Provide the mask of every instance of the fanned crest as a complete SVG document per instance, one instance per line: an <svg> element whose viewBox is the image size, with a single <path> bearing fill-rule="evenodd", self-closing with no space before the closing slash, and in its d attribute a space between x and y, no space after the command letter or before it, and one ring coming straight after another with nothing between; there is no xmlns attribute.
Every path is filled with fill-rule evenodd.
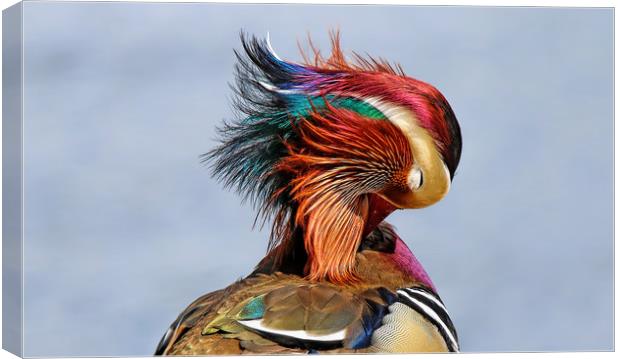
<svg viewBox="0 0 620 359"><path fill-rule="evenodd" d="M299 120L308 117L311 112L324 112L327 104L352 110L371 118L386 119L380 111L366 102L350 97L339 97L337 93L330 93L320 88L325 82L336 83L343 72L363 69L367 70L397 72L389 64L359 57L360 66L352 66L346 63L339 47L337 34L333 36L333 55L325 61L315 50L314 64L297 64L281 60L272 49L268 40L260 40L254 37L249 39L242 33L241 37L244 53L235 50L236 59L234 91L236 95L233 103L239 118L226 124L219 129L222 145L202 156L205 161L214 161L214 174L228 187L233 188L258 207L261 216L266 217L290 201L289 193L285 191L276 192L290 183L291 175L273 169L279 160L288 154L286 141L294 142L299 137L294 127Z"/></svg>
<svg viewBox="0 0 620 359"><path fill-rule="evenodd" d="M325 60L312 44L313 61L300 64L284 61L276 55L268 41L241 36L244 52L234 51L237 57L234 105L239 117L219 129L222 144L203 158L212 164L215 176L228 187L235 189L258 209L257 219L263 223L269 218L274 218L270 242L276 264L289 255L294 236L302 235L308 259L305 271L313 279L327 279L337 282L349 282L355 278L352 269L355 253L360 243L369 209L369 198L365 195L382 188L406 188L407 174L400 172L410 168L413 160L407 139L373 103L391 97L397 98L405 92L428 102L429 94L419 90L438 92L434 88L405 76L399 66L392 66L386 62L355 55L355 64L348 63L341 50L337 33L332 35L332 54ZM420 120L422 127L428 121L423 116ZM443 112L441 105L430 104ZM438 131L429 125L429 131Z"/></svg>

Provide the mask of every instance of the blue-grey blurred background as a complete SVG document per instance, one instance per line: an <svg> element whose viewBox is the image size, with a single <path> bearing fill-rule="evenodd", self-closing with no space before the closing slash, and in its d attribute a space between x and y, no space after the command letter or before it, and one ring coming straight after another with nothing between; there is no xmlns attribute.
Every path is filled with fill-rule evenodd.
<svg viewBox="0 0 620 359"><path fill-rule="evenodd" d="M268 229L252 230L254 211L212 179L197 157L215 146L215 126L232 115L229 90L240 29L263 36L270 32L272 44L281 57L300 61L296 43L310 33L318 46L328 52L328 29L340 28L344 50L376 55L401 63L408 74L436 85L448 98L461 123L464 142L463 157L449 196L429 209L398 212L389 218L432 276L458 328L463 352L609 350L613 348L612 128L613 124L613 9L364 6L224 5L203 4L27 2L24 7L25 326L25 356L78 356L149 355L174 317L197 296L222 287L249 273L265 252Z"/></svg>

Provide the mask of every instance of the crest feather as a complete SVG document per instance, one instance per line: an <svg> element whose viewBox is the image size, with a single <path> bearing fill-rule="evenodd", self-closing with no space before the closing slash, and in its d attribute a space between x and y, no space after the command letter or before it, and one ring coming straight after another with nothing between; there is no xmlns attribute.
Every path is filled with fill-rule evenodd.
<svg viewBox="0 0 620 359"><path fill-rule="evenodd" d="M284 142L295 141L298 136L294 129L295 123L313 112L323 112L328 104L334 107L348 109L370 118L386 119L382 112L363 100L340 94L321 91L322 83L335 84L344 73L354 71L382 71L395 72L393 68L385 63L371 59L365 60L356 55L358 64L352 65L347 63L340 48L338 33L332 33L332 55L327 59L322 59L311 43L315 56L313 63L299 64L288 62L279 58L272 49L269 41L247 36L241 32L242 52L236 50L235 83L231 86L235 94L233 105L238 114L236 119L226 122L218 129L221 145L202 156L203 161L210 163L214 175L228 188L234 189L253 204L258 211L257 219L261 218L263 222L277 211L278 207L286 204L291 200L289 192L279 190L292 180L289 174L273 170L276 164L289 153Z"/></svg>
<svg viewBox="0 0 620 359"><path fill-rule="evenodd" d="M296 155L299 160L307 143L304 134L314 124L323 121L322 125L337 132L344 126L359 126L363 123L383 122L382 131L389 125L386 116L356 91L352 91L348 81L352 75L363 73L398 77L402 75L402 69L390 65L384 61L355 55L356 62L352 64L347 62L339 44L339 33L332 33L332 54L325 60L309 41L314 53L313 63L308 62L300 64L284 61L276 55L268 41L247 36L242 32L241 37L243 51L236 51L235 81L232 87L235 94L233 105L238 114L236 119L226 122L218 130L221 142L218 147L203 155L203 161L210 163L214 176L222 182L242 195L243 200L249 200L257 211L256 221L263 225L268 218L274 218L269 249L279 248L274 254L276 264L282 259L287 245L286 241L291 241L294 233L307 219L312 208L300 206L302 200L306 199L298 187L300 173L307 173L302 168L291 171L289 159ZM356 199L359 208L351 213L350 221L362 220L366 201L362 198ZM326 268L312 269L320 278L337 266L333 263ZM336 279L351 278L350 266L346 266L346 273L339 273ZM358 242L352 242L346 252L354 255ZM338 222L334 230L336 234L349 224ZM363 230L363 223L356 223L355 237ZM305 248L312 258L313 252L311 248ZM343 138L337 145L341 146L347 141ZM315 256L326 256L322 252Z"/></svg>

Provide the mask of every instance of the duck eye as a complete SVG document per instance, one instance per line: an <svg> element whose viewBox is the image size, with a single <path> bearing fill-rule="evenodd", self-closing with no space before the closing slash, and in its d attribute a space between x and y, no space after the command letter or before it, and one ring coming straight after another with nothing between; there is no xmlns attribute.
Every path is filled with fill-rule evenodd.
<svg viewBox="0 0 620 359"><path fill-rule="evenodd" d="M420 188L422 186L423 182L423 174L420 168L414 167L411 171L409 175L408 182L409 185L412 190L416 190Z"/></svg>

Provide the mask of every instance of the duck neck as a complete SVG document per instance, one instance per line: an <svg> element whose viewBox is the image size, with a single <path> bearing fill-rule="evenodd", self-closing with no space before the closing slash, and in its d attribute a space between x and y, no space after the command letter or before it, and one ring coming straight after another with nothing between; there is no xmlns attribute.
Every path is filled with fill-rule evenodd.
<svg viewBox="0 0 620 359"><path fill-rule="evenodd" d="M413 253L408 247L403 240L396 236L395 249L392 258L393 260L402 271L416 281L436 292L436 289L430 277L422 265Z"/></svg>

